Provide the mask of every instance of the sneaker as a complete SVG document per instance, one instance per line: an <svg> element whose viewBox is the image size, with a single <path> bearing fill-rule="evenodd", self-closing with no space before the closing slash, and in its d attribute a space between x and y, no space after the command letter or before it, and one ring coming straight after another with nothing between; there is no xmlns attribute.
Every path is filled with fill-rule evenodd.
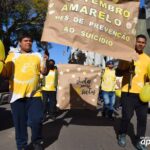
<svg viewBox="0 0 150 150"><path fill-rule="evenodd" d="M118 145L122 147L125 147L126 145L126 134L120 134L118 137Z"/></svg>
<svg viewBox="0 0 150 150"><path fill-rule="evenodd" d="M112 121L116 120L115 119L115 117L111 116L109 116L109 120Z"/></svg>
<svg viewBox="0 0 150 150"><path fill-rule="evenodd" d="M102 117L103 117L107 118L108 116L108 109L106 108L105 107L102 111Z"/></svg>
<svg viewBox="0 0 150 150"><path fill-rule="evenodd" d="M114 119L113 114L113 110L109 110L108 113L108 118L113 121Z"/></svg>
<svg viewBox="0 0 150 150"><path fill-rule="evenodd" d="M147 150L147 147L144 145L140 143L142 142L138 142L136 145L137 150Z"/></svg>
<svg viewBox="0 0 150 150"><path fill-rule="evenodd" d="M102 116L105 117L106 117L106 115L105 111L102 111Z"/></svg>
<svg viewBox="0 0 150 150"><path fill-rule="evenodd" d="M20 150L27 150L28 148L27 144L26 146L23 146L17 148Z"/></svg>
<svg viewBox="0 0 150 150"><path fill-rule="evenodd" d="M49 115L49 118L54 121L56 120L56 116L54 114L50 114L52 115Z"/></svg>
<svg viewBox="0 0 150 150"><path fill-rule="evenodd" d="M119 111L116 109L114 109L114 114L115 116L119 116Z"/></svg>
<svg viewBox="0 0 150 150"><path fill-rule="evenodd" d="M44 150L44 149L40 143L35 143L37 144L33 144L34 150Z"/></svg>
<svg viewBox="0 0 150 150"><path fill-rule="evenodd" d="M48 120L47 116L44 116L42 121L43 123L47 121Z"/></svg>

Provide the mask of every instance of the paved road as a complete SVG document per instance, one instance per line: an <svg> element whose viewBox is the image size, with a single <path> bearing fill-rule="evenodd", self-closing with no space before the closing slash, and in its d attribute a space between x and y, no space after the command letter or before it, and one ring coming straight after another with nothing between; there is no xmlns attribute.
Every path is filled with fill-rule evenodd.
<svg viewBox="0 0 150 150"><path fill-rule="evenodd" d="M117 144L116 134L118 133L118 129L120 121L120 115L114 120L116 121L111 121L107 119L101 117L101 115L100 111L80 110L71 110L73 111L63 112L59 115L55 121L49 120L48 121L44 123L43 130L44 142L44 146L46 150L135 150L135 148L132 143L134 142L134 129L133 124L135 124L136 120L135 115L134 118L133 118L129 127L129 132L127 138L127 144L126 148L120 148ZM0 149L3 150L14 150L16 149L15 142L15 134L12 121L10 110L10 106L8 104L6 105L1 105L0 108ZM148 116L148 122L146 135L150 137L150 113ZM29 131L29 136L30 134L30 129ZM149 149L150 150L150 146Z"/></svg>

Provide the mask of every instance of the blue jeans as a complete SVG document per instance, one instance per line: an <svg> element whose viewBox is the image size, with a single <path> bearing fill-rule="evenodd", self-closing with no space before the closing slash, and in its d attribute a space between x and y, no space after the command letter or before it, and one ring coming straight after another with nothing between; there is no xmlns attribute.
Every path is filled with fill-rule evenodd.
<svg viewBox="0 0 150 150"><path fill-rule="evenodd" d="M31 98L23 98L19 99L11 104L12 113L15 130L16 136L16 140L17 148L18 150L22 150L22 148L25 148L26 150L28 138L27 129L28 124L31 128L32 135L31 140L34 144L42 139L42 129L43 111L43 103L40 97L33 97Z"/></svg>
<svg viewBox="0 0 150 150"><path fill-rule="evenodd" d="M106 91L102 91L102 95L104 102L104 107L108 109L109 110L114 110L113 105L114 107L115 101L115 92L113 91L108 92Z"/></svg>

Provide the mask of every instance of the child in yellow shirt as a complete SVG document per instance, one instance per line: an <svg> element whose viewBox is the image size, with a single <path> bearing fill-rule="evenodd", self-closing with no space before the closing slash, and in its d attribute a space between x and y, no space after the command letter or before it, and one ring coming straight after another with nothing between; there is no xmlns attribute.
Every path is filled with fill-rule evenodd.
<svg viewBox="0 0 150 150"><path fill-rule="evenodd" d="M114 66L114 62L111 60L106 63L106 67L103 74L102 79L101 90L102 88L102 95L104 102L104 108L102 114L104 117L108 115L109 118L112 119L114 118L112 116L113 112L114 108L113 108L115 101L115 92L116 78Z"/></svg>

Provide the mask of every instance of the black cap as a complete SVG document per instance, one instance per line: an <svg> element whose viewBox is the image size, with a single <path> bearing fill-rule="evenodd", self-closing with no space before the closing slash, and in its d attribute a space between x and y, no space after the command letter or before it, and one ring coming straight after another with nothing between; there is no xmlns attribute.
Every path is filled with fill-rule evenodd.
<svg viewBox="0 0 150 150"><path fill-rule="evenodd" d="M110 60L106 62L106 66L109 65L114 65L114 61L112 60Z"/></svg>

